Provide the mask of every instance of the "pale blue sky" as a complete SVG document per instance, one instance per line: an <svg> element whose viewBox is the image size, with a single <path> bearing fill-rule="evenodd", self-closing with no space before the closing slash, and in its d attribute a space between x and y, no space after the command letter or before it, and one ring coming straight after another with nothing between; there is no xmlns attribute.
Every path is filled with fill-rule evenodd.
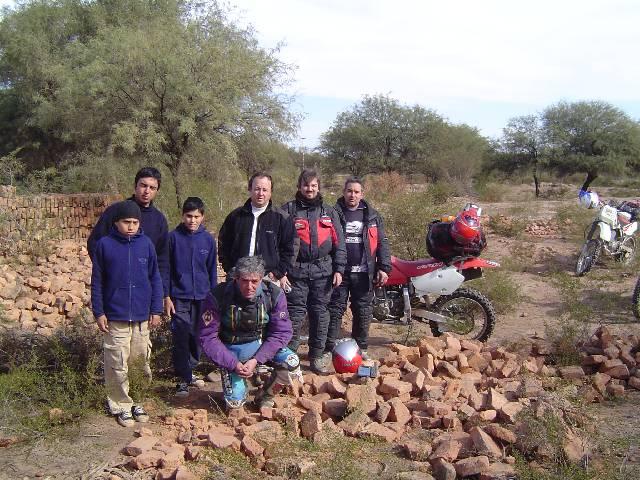
<svg viewBox="0 0 640 480"><path fill-rule="evenodd" d="M298 0L226 0L232 9L232 17L243 25L252 25L263 48L273 48L281 44L278 57L295 66L294 81L287 88L287 93L296 95L293 110L304 115L298 137L291 140L292 145L311 147L317 146L319 135L328 129L338 113L351 107L366 94L388 94L405 104L417 104L433 109L454 123L467 123L488 136L498 136L509 118L538 112L561 100L604 100L622 109L635 119L640 118L640 63L636 60L640 45L640 2L633 0L539 0L535 1L493 0ZM13 4L7 0L0 0L0 5Z"/></svg>
<svg viewBox="0 0 640 480"><path fill-rule="evenodd" d="M296 108L306 114L298 137L305 137L305 147L315 146L321 133L328 129L338 113L358 102L364 94L388 94L405 104L417 104L433 109L451 121L477 127L486 136L498 136L510 117L536 113L561 100L604 100L622 109L634 118L640 118L640 64L636 61L640 43L640 2L632 0L540 0L533 2L506 0L461 0L448 2L428 0L230 0L236 7L235 18L254 27L262 46L269 48L283 42L279 55L283 60L298 67L290 91L298 96Z"/></svg>

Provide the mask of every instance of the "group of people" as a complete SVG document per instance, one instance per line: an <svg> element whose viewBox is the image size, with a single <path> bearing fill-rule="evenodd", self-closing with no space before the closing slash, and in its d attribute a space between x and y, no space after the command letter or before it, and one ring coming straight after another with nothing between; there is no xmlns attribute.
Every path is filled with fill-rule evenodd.
<svg viewBox="0 0 640 480"><path fill-rule="evenodd" d="M266 364L271 374L255 398L259 406L272 406L274 396L295 377L302 377L298 352L302 322L309 316L308 357L311 371L322 375L330 373L331 352L338 339L342 318L350 297L353 314L352 335L366 359L374 288L384 284L391 269L390 253L382 218L364 199L364 182L353 176L346 180L342 196L333 207L323 200L318 172L305 168L299 176L295 198L280 208L272 204L273 178L265 172L255 173L248 181L249 200L227 216L216 239L204 229L205 205L199 197L188 197L183 205L181 223L169 233L166 217L152 204L162 182L159 170L148 166L136 173L133 197L107 207L88 238L88 249L92 262L92 310L99 328L104 334L104 364L108 409L124 427L149 420L143 406L130 397L127 368L131 360L140 358L145 373L151 377L149 329L158 325L163 314L171 316L172 358L177 379L176 396L188 396L190 386L202 386L203 381L193 373L202 351L221 369L225 402L230 409L242 406L247 399L247 380ZM227 275L225 282L217 284L217 258Z"/></svg>

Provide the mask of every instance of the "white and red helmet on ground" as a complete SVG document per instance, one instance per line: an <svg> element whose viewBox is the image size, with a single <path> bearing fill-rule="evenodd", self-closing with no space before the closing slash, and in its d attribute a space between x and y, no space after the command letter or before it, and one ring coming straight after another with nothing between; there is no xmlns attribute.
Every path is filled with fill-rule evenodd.
<svg viewBox="0 0 640 480"><path fill-rule="evenodd" d="M363 361L360 348L355 340L351 338L346 338L338 341L335 346L332 353L332 362L336 373L356 373Z"/></svg>
<svg viewBox="0 0 640 480"><path fill-rule="evenodd" d="M473 204L467 204L464 208L455 218L452 223L451 230L451 235L458 244L462 245L466 245L470 243L478 237L481 231L480 218L481 212L481 208Z"/></svg>

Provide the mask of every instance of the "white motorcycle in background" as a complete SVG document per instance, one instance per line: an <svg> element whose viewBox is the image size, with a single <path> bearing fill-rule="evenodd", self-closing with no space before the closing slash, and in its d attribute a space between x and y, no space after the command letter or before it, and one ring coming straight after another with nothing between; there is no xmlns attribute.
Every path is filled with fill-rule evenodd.
<svg viewBox="0 0 640 480"><path fill-rule="evenodd" d="M627 210L633 210L638 207L625 202L617 204L610 202L606 203L601 201L595 192L581 190L579 196L579 203L586 208L597 208L598 212L594 220L585 230L585 242L578 257L575 270L577 276L582 276L589 272L600 256L603 250L608 254L613 256L615 260L624 264L629 264L634 257L636 249L636 241L634 237L638 227L638 223Z"/></svg>

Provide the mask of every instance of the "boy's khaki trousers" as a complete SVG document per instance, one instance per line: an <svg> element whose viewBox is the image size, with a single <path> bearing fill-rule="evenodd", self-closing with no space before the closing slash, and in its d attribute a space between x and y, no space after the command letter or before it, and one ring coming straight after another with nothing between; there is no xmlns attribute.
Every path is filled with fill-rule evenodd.
<svg viewBox="0 0 640 480"><path fill-rule="evenodd" d="M129 364L137 361L146 376L151 379L150 357L151 345L149 334L148 321L136 322L108 321L109 332L104 335L104 372L108 406L111 413L116 415L123 411L130 411L135 403L129 395L129 387L128 370Z"/></svg>

